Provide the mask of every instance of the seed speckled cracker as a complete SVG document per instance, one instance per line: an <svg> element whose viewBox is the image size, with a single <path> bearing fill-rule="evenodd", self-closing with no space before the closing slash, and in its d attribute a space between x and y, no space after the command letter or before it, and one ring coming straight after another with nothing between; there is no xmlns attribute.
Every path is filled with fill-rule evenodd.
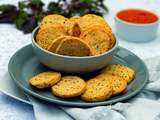
<svg viewBox="0 0 160 120"><path fill-rule="evenodd" d="M40 25L40 29L42 29L46 27L48 27L54 25L60 25L65 26L65 25L68 20L69 19L64 17L64 16L56 14L51 14L53 15L48 15L43 18L42 21Z"/></svg>
<svg viewBox="0 0 160 120"><path fill-rule="evenodd" d="M89 29L89 30L84 33L81 34L80 38L86 42L91 48L93 55L98 55L103 53L109 50L110 48L110 39L106 32L104 32L106 31L100 28L102 27L98 26L93 26L93 27Z"/></svg>
<svg viewBox="0 0 160 120"><path fill-rule="evenodd" d="M127 84L126 80L125 80L121 77L113 75L106 73L102 73L97 76L95 77L98 79L105 79L109 81L111 81L112 89L113 90L112 93L113 96L117 95L121 93L127 88Z"/></svg>
<svg viewBox="0 0 160 120"><path fill-rule="evenodd" d="M62 41L65 37L69 37L67 36L59 36L61 37L57 37L51 44L48 49L48 51L55 53L56 51L56 50Z"/></svg>
<svg viewBox="0 0 160 120"><path fill-rule="evenodd" d="M132 81L134 79L135 75L135 71L132 69L126 66L119 64L113 64L111 65L110 65L105 68L100 72L103 73L109 73L110 74L119 76L126 80L128 83Z"/></svg>
<svg viewBox="0 0 160 120"><path fill-rule="evenodd" d="M76 97L80 95L84 92L86 88L86 84L84 80L79 77L75 76L66 76L62 77L61 81L57 83L57 84L52 87L52 93L57 96L59 97L66 98Z"/></svg>
<svg viewBox="0 0 160 120"><path fill-rule="evenodd" d="M90 102L103 101L110 98L112 94L112 86L110 81L105 79L106 78L100 79L95 78L88 80L87 83L86 91L81 95L81 99L85 101Z"/></svg>
<svg viewBox="0 0 160 120"><path fill-rule="evenodd" d="M56 52L58 54L66 55L71 56L89 56L91 53L90 47L84 42L80 38L68 36L68 37L63 40L57 49Z"/></svg>
<svg viewBox="0 0 160 120"><path fill-rule="evenodd" d="M50 48L49 47L52 43L57 37L67 35L67 32L63 26L59 25L52 25L52 26L44 28L41 30L40 30L36 36L36 40L38 45L43 48L46 49Z"/></svg>
<svg viewBox="0 0 160 120"><path fill-rule="evenodd" d="M80 20L79 19L79 24L82 30L83 31L84 31L90 27L88 26L96 25L100 25L104 27L108 30L111 30L110 26L108 25L104 18L100 17L100 16L92 14L88 14L83 16L82 16Z"/></svg>
<svg viewBox="0 0 160 120"><path fill-rule="evenodd" d="M61 78L61 74L57 72L52 72L48 71L50 72L44 72L37 75L31 78L29 81L30 84L35 87L41 89L50 87L57 83Z"/></svg>

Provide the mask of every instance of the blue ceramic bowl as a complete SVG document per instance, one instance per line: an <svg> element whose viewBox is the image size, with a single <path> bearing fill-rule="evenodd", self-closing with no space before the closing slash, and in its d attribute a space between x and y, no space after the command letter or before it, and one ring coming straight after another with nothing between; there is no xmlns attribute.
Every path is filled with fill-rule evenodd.
<svg viewBox="0 0 160 120"><path fill-rule="evenodd" d="M159 19L156 21L152 23L144 24L139 24L127 22L117 17L118 13L124 11L123 9L122 11L120 11L116 14L115 19L116 34L121 38L128 41L139 42L143 42L152 40L156 38L159 24ZM158 17L158 16L153 13L154 15ZM150 13L152 12L148 11L146 12L150 12ZM130 10L129 8L128 10ZM135 10L137 10L136 8ZM144 9L143 11L145 11Z"/></svg>
<svg viewBox="0 0 160 120"><path fill-rule="evenodd" d="M42 48L36 43L35 38L36 35L38 30L38 26L32 33L32 42L33 50L35 54L41 63L50 68L58 71L62 71L70 73L82 73L95 71L104 67L110 62L112 61L112 57L113 57L117 50L117 43L118 45L117 39L113 48L106 52L100 55L92 56L80 57L70 56L66 56L53 53L46 50Z"/></svg>

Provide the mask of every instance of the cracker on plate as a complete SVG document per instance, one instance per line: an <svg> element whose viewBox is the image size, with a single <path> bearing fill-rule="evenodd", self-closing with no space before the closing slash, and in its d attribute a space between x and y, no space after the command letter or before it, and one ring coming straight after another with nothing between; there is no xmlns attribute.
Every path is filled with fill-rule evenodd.
<svg viewBox="0 0 160 120"><path fill-rule="evenodd" d="M65 76L63 77L62 77L61 81L57 83L57 84L52 87L52 93L57 96L59 97L66 98L76 97L80 95L84 92L86 88L86 84L84 80L77 76Z"/></svg>
<svg viewBox="0 0 160 120"><path fill-rule="evenodd" d="M110 76L110 78L112 86L113 89L112 96L118 95L119 94L126 90L127 86L127 84L126 80L125 80L122 78L121 77L112 75L113 76ZM108 75L107 78L108 77L109 77ZM108 79L109 79L109 78L108 78Z"/></svg>
<svg viewBox="0 0 160 120"><path fill-rule="evenodd" d="M103 73L108 73L114 75L119 76L126 80L128 84L130 82L134 79L135 75L135 71L131 68L128 67L124 65L118 64L113 64L109 65L100 72Z"/></svg>
<svg viewBox="0 0 160 120"><path fill-rule="evenodd" d="M117 95L121 93L127 88L127 84L126 80L125 80L121 77L113 75L106 73L102 73L97 76L95 77L98 79L104 79L104 78L108 80L109 81L111 81L112 89L113 90L112 93L113 96Z"/></svg>
<svg viewBox="0 0 160 120"><path fill-rule="evenodd" d="M31 78L29 81L30 84L35 87L41 89L50 87L57 83L61 78L61 74L58 72L53 72L49 71L47 72L43 72Z"/></svg>
<svg viewBox="0 0 160 120"><path fill-rule="evenodd" d="M88 79L87 84L86 90L81 96L81 98L82 100L90 102L103 101L110 98L112 94L112 86L110 81L105 79L105 78L102 79L94 78L89 80Z"/></svg>

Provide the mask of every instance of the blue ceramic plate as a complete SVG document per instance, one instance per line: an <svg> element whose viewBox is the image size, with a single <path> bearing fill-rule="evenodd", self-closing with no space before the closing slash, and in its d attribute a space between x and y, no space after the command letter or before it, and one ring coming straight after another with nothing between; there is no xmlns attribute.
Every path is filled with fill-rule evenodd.
<svg viewBox="0 0 160 120"><path fill-rule="evenodd" d="M72 106L87 107L103 105L112 104L116 102L123 101L132 97L142 90L143 86L144 87L148 80L149 76L148 71L143 61L134 54L131 52L121 47L119 47L118 51L115 55L113 59L112 63L117 63L126 65L132 68L136 71L136 75L134 80L129 84L127 90L123 94L113 97L112 98L105 101L99 102L94 102L90 103L86 102L83 101L78 98L70 99L65 99L59 98L53 95L52 94L50 89L46 90L38 90L34 88L29 84L28 80L33 76L41 72L49 70L48 68L41 64L37 58L34 54L31 45L29 45L25 47L16 52L11 58L9 62L8 69L10 75L14 81L18 86L19 87L27 93L37 98L58 104L63 105ZM85 77L85 75L82 76Z"/></svg>

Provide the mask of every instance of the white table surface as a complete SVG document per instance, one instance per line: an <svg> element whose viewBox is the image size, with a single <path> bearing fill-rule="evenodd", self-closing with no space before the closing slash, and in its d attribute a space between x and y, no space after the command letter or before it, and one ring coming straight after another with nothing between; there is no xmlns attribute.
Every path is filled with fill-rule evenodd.
<svg viewBox="0 0 160 120"><path fill-rule="evenodd" d="M30 36L30 34L25 35L20 31L16 29L14 25L4 24L0 24L0 79L1 81L2 76L7 70L7 66L9 59L13 54L15 52L20 48L30 43L31 43ZM0 92L0 120L34 120L33 110L32 107L9 97ZM160 0L106 0L106 5L107 3L109 10L109 14L105 16L107 20L112 27L114 32L115 31L114 26L114 16L117 11L121 9L128 8L143 8L151 10L158 14L160 17ZM124 47L130 50L136 54L143 59L156 56L160 56L160 28L159 30L157 39L153 40L154 41L143 43L133 43L129 42L119 39L119 45ZM18 0L7 0L0 0L0 4L5 3L16 3ZM43 1L47 3L48 0Z"/></svg>

